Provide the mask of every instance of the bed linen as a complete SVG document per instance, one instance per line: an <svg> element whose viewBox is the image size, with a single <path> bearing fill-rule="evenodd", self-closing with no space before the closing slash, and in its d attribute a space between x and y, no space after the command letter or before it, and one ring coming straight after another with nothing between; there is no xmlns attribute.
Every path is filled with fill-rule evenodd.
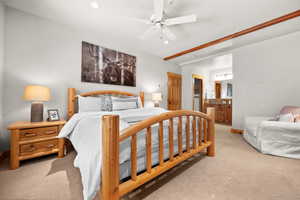
<svg viewBox="0 0 300 200"><path fill-rule="evenodd" d="M77 152L77 155L74 161L74 166L80 169L82 179L84 200L92 200L99 190L101 180L101 175L100 175L102 163L101 164L102 156L102 138L101 134L102 126L102 121L101 119L103 115L112 114L116 114L120 116L120 131L139 121L143 120L152 116L167 112L167 110L160 108L141 108L139 109L135 109L123 111L103 112L95 112L75 114L63 128L58 137L64 137L69 138ZM130 176L130 137L120 144L120 178L122 179ZM145 140L146 130L142 130L138 135L137 140L137 156L138 172L145 170L145 145ZM158 123L152 127L153 136L152 137L152 155L153 165L158 164ZM164 156L166 160L169 154L168 149L168 121L164 121ZM174 154L178 152L177 145L177 136L176 128L174 128ZM183 144L185 144L185 130L183 125ZM178 121L174 120L174 127L176 126L177 122ZM183 145L183 149L185 149L185 145Z"/></svg>

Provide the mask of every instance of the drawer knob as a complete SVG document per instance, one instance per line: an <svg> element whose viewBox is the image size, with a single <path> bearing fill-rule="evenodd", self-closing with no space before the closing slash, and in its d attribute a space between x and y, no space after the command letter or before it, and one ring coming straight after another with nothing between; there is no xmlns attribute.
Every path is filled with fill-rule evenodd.
<svg viewBox="0 0 300 200"><path fill-rule="evenodd" d="M52 148L56 145L52 144L49 144L48 143L47 148Z"/></svg>
<svg viewBox="0 0 300 200"><path fill-rule="evenodd" d="M24 136L27 137L34 137L38 135L35 133L25 133Z"/></svg>
<svg viewBox="0 0 300 200"><path fill-rule="evenodd" d="M30 145L30 148L26 149L26 152L32 152L36 150L36 148L32 145Z"/></svg>
<svg viewBox="0 0 300 200"><path fill-rule="evenodd" d="M46 131L45 134L53 134L57 132L54 131Z"/></svg>

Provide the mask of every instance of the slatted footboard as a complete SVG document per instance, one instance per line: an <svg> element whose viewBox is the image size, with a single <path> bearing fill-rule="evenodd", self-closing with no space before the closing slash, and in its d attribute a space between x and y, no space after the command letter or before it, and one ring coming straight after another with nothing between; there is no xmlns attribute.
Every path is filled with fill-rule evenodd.
<svg viewBox="0 0 300 200"><path fill-rule="evenodd" d="M215 120L215 113L214 108L207 108L207 114L184 110L168 112L142 121L126 129L120 133L119 130L119 116L113 115L109 115L103 116L103 135L102 139L103 147L102 171L101 198L103 200L118 200L124 195L132 191L138 187L163 173L196 154L206 149L207 149L207 156L215 156L215 130L214 126ZM131 179L120 184L119 169L119 149L120 143L129 138L131 138ZM146 130L146 172L139 174L137 172L137 135L141 130ZM154 167L152 160L152 137L153 135L151 127L158 123L159 125L158 133L159 145L159 164ZM164 142L163 144L164 130L163 126L166 119L168 122L168 142L169 151L168 160L164 160ZM178 152L175 156L174 149L174 129L177 128ZM186 149L183 148L183 126L185 126L185 135ZM176 127L174 127L174 122L176 119L178 123Z"/></svg>

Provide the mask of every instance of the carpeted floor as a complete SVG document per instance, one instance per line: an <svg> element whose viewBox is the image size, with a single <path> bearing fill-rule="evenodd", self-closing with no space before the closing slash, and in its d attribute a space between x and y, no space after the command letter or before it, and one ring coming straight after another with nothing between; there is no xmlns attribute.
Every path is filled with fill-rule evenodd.
<svg viewBox="0 0 300 200"><path fill-rule="evenodd" d="M208 200L210 199L217 200L300 200L300 160L296 160L265 155L259 153L247 144L246 144L241 135L229 134L229 127L217 125L216 129L217 143L217 156L212 158L199 155L170 171L125 197L124 199L135 200L143 199L148 200L194 200L203 199ZM8 170L8 161L0 166L0 200L82 200L82 192L81 179L79 171L73 167L73 162L75 155L74 152L62 159L57 159L53 156L22 162L21 167L16 170Z"/></svg>

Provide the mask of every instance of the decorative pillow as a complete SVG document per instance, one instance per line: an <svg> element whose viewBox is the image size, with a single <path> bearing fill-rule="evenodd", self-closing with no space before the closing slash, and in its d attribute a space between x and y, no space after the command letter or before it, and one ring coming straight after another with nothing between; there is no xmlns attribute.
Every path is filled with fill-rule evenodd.
<svg viewBox="0 0 300 200"><path fill-rule="evenodd" d="M134 109L139 108L139 104L138 97L129 97L125 98L119 97L111 97L112 101L112 109L113 111L122 110Z"/></svg>
<svg viewBox="0 0 300 200"><path fill-rule="evenodd" d="M86 112L100 112L101 110L101 105L102 103L101 98L97 97L83 97L79 95L78 96L78 107L79 113Z"/></svg>
<svg viewBox="0 0 300 200"><path fill-rule="evenodd" d="M299 123L300 121L300 114L296 115L294 115L294 122Z"/></svg>
<svg viewBox="0 0 300 200"><path fill-rule="evenodd" d="M294 122L294 115L291 113L287 113L289 114L284 114L280 115L279 120L279 121L284 122Z"/></svg>
<svg viewBox="0 0 300 200"><path fill-rule="evenodd" d="M279 121L280 117L280 115L276 115L276 116L268 120L269 121Z"/></svg>
<svg viewBox="0 0 300 200"><path fill-rule="evenodd" d="M142 102L140 96L119 96L119 98L130 99L136 99L138 103L138 108L143 108Z"/></svg>
<svg viewBox="0 0 300 200"><path fill-rule="evenodd" d="M294 115L300 115L300 107L294 106L285 106L281 109L280 114L280 115L285 114L292 113Z"/></svg>
<svg viewBox="0 0 300 200"><path fill-rule="evenodd" d="M110 95L102 95L101 97L102 101L101 108L102 111L107 111L111 112L112 110L112 100Z"/></svg>

